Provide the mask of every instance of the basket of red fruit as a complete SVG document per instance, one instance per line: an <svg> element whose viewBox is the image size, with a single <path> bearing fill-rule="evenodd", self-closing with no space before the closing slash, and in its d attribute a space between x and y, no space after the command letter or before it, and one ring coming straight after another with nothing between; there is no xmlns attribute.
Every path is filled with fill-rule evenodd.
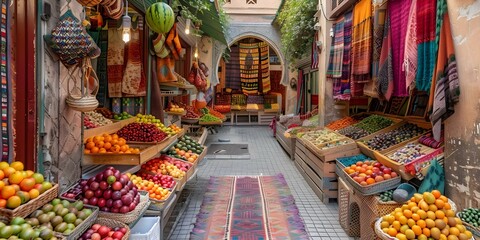
<svg viewBox="0 0 480 240"><path fill-rule="evenodd" d="M82 235L78 240L85 240L96 239L100 240L109 239L114 239L125 240L129 239L130 233L130 228L123 223L112 219L104 218L97 218L94 224L86 231Z"/></svg>

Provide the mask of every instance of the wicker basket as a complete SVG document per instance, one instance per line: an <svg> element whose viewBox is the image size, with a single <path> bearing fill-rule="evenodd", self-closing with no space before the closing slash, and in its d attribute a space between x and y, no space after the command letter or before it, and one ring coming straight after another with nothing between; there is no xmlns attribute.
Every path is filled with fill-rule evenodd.
<svg viewBox="0 0 480 240"><path fill-rule="evenodd" d="M33 212L58 196L58 184L54 184L52 188L46 191L40 195L36 198L12 210L13 209L0 208L0 221L4 222L8 222L15 217L26 217Z"/></svg>
<svg viewBox="0 0 480 240"><path fill-rule="evenodd" d="M476 227L462 220L463 225L470 231L471 231L474 236L479 237L480 237L480 228L478 227ZM456 217L457 217L461 219L459 215L460 212L457 212Z"/></svg>
<svg viewBox="0 0 480 240"><path fill-rule="evenodd" d="M122 240L128 240L130 235L130 228L125 224L116 220L113 220L113 219L98 217L94 223L94 224L98 224L106 226L113 228L118 227L122 228L122 227L127 229L127 231L123 237Z"/></svg>
<svg viewBox="0 0 480 240"><path fill-rule="evenodd" d="M61 233L57 233L63 236L63 239L71 240L75 240L80 238L82 234L86 231L93 225L95 220L97 219L99 212L99 211L98 207L91 206L86 204L85 208L93 209L92 210L92 214L82 222L82 223L75 227L75 228L70 234L66 235L65 235Z"/></svg>
<svg viewBox="0 0 480 240"><path fill-rule="evenodd" d="M352 191L348 185L340 179L338 181L338 210L339 220L340 224L347 234L348 236L353 237L360 237L360 225L358 224L352 224L352 219L354 223L356 219L359 224L359 218L360 215L359 208L356 208L356 211L351 211L350 204L351 197Z"/></svg>
<svg viewBox="0 0 480 240"><path fill-rule="evenodd" d="M150 201L148 196L141 194L140 197L140 201L139 203L134 210L127 213L115 213L100 211L99 214L99 218L106 218L114 220L128 225L129 224L136 221L148 208L150 204Z"/></svg>

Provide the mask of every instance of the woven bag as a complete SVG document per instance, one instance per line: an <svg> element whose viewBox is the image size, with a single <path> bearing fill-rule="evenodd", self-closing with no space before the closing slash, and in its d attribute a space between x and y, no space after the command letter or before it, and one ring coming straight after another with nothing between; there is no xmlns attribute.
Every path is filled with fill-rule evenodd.
<svg viewBox="0 0 480 240"><path fill-rule="evenodd" d="M63 64L64 64L68 67L78 64L84 57L95 58L100 55L100 50L92 38L86 32L80 21L75 17L70 9L61 16L57 24L50 35L45 35L44 39L51 48L58 56Z"/></svg>
<svg viewBox="0 0 480 240"><path fill-rule="evenodd" d="M67 83L68 91L68 95L66 99L66 103L73 109L82 112L86 112L95 110L99 104L98 100L96 99L96 95L99 89L99 83L98 78L90 63L90 59L86 59L83 64L82 71L82 76L83 80L81 84L84 84L84 86L81 90L74 93L70 87L70 83L72 80L76 82L71 75ZM80 90L74 87L73 89Z"/></svg>

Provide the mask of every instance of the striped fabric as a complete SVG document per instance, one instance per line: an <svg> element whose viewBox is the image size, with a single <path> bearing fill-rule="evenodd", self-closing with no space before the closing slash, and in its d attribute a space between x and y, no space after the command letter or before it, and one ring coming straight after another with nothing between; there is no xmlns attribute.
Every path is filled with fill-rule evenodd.
<svg viewBox="0 0 480 240"><path fill-rule="evenodd" d="M239 46L240 70L240 77L242 86L242 90L244 94L257 94L259 86L258 87L259 77L259 47L258 43L240 43Z"/></svg>
<svg viewBox="0 0 480 240"><path fill-rule="evenodd" d="M7 76L8 72L7 55L8 55L7 34L8 25L7 20L7 0L2 0L1 22L0 26L1 34L0 46L1 48L0 52L1 60L0 64L1 86L1 133L2 139L1 143L2 157L1 155L2 161L9 161L10 156L13 146L11 142L13 140L12 135L11 128L12 130L10 117L11 111L11 100L10 96L9 91L11 87Z"/></svg>
<svg viewBox="0 0 480 240"><path fill-rule="evenodd" d="M318 37L318 32L316 31L314 35L314 40L312 44L311 63L311 69L313 70L318 69L319 59L319 53L318 49L317 44L316 42L319 40Z"/></svg>
<svg viewBox="0 0 480 240"><path fill-rule="evenodd" d="M266 94L267 93L271 91L270 72L269 50L269 48L270 48L267 42L261 42L260 44L259 42L260 54L260 64L262 83L262 93Z"/></svg>
<svg viewBox="0 0 480 240"><path fill-rule="evenodd" d="M342 17L335 23L333 27L334 31L334 37L332 43L330 54L330 58L328 67L327 72L327 77L334 78L340 78L342 75L342 71L344 51L344 18Z"/></svg>
<svg viewBox="0 0 480 240"><path fill-rule="evenodd" d="M237 46L232 46L231 45L230 50L231 48L229 61L230 62L226 63L226 88L236 89L237 90L241 90L240 73L240 66L239 47Z"/></svg>

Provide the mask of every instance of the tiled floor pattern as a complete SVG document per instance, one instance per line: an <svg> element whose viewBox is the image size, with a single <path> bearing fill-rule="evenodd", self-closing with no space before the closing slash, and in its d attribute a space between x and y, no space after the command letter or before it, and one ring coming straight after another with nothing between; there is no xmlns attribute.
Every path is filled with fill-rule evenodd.
<svg viewBox="0 0 480 240"><path fill-rule="evenodd" d="M347 236L345 232L341 227L338 221L338 215L337 204L330 204L326 205L321 202L302 177L293 163L273 136L271 129L267 127L237 127L221 127L218 134L210 135L207 140L206 145L218 142L218 139L230 139L232 143L249 143L249 151L251 155L251 160L210 160L206 159L200 164L196 182L189 183L186 187L193 191L190 203L180 220L170 239L173 240L181 240L188 239L191 231L196 220L195 217L199 211L206 185L210 176L233 175L274 175L282 172L288 183L305 224L311 239L317 240L341 240L354 239Z"/></svg>

